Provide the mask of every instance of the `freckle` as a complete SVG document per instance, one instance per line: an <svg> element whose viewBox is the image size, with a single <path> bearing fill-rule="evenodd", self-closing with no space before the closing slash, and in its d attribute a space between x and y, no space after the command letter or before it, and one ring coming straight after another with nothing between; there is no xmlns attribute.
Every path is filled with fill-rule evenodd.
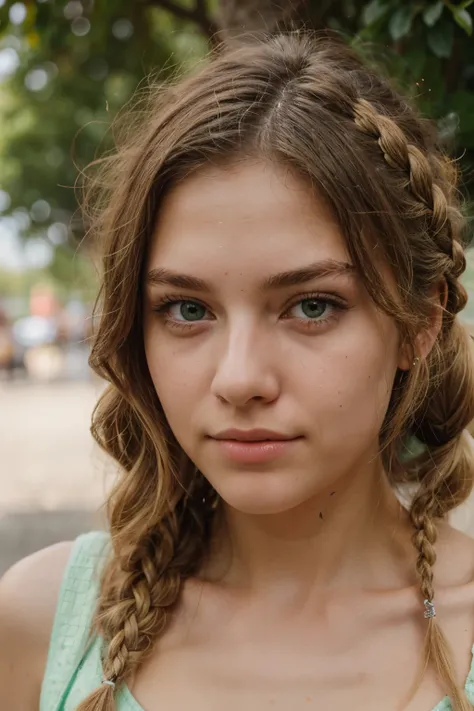
<svg viewBox="0 0 474 711"><path fill-rule="evenodd" d="M311 698L310 697L306 697L305 701L308 703L311 702Z"/></svg>

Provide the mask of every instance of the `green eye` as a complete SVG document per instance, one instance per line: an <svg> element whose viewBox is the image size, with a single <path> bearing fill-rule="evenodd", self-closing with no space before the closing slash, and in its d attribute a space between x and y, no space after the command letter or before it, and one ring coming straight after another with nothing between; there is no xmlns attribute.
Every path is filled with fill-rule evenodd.
<svg viewBox="0 0 474 711"><path fill-rule="evenodd" d="M187 321L196 321L200 320L205 317L206 310L203 306L195 302L185 301L179 303L179 313L182 318Z"/></svg>
<svg viewBox="0 0 474 711"><path fill-rule="evenodd" d="M310 318L317 318L322 316L325 312L327 307L326 303L320 300L316 299L304 299L301 303L301 310L303 311L304 315Z"/></svg>

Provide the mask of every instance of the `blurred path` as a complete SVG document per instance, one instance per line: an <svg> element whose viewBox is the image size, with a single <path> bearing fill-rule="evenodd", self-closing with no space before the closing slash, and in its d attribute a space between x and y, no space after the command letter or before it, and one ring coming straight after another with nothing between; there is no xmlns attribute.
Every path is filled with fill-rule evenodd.
<svg viewBox="0 0 474 711"><path fill-rule="evenodd" d="M90 416L101 388L100 383L83 380L72 382L35 383L24 381L8 383L0 381L0 573L15 560L56 541L74 538L82 531L101 525L102 517L96 512L103 502L112 466L94 443L89 431Z"/></svg>
<svg viewBox="0 0 474 711"><path fill-rule="evenodd" d="M102 500L104 492L104 457L97 448L89 432L91 413L100 391L99 386L86 382L58 382L39 384L26 382L0 383L0 510L43 508L51 510L60 507L87 508L96 506Z"/></svg>

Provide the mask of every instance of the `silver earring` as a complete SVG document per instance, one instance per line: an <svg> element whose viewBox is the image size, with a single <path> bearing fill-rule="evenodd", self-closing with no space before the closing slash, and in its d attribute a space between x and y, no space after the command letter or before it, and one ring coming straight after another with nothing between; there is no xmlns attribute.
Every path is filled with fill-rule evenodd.
<svg viewBox="0 0 474 711"><path fill-rule="evenodd" d="M413 360L412 365L415 366L420 362L420 358L419 356L415 356Z"/></svg>

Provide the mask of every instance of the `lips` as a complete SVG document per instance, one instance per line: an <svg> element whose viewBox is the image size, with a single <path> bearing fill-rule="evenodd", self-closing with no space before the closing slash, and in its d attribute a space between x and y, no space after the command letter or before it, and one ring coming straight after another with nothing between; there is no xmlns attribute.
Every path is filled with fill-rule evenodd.
<svg viewBox="0 0 474 711"><path fill-rule="evenodd" d="M259 428L250 430L241 430L232 428L221 431L212 437L215 439L220 440L233 440L243 442L255 442L278 441L286 441L294 439L298 437L273 430Z"/></svg>
<svg viewBox="0 0 474 711"><path fill-rule="evenodd" d="M290 438L284 435L278 435L279 439L275 439L275 433L272 433L273 439L262 439L263 434L254 432L247 432L243 433L239 433L239 439L237 439L230 438L227 432L224 438L221 433L220 438L211 438L215 446L217 446L222 456L228 461L241 465L253 465L262 464L274 461L285 456L289 456L294 452L294 448L298 446L298 441L302 439L301 437L294 437ZM253 437L258 437L258 439L240 439L242 436Z"/></svg>
<svg viewBox="0 0 474 711"><path fill-rule="evenodd" d="M258 428L250 430L242 430L231 428L219 432L212 438L223 456L230 462L240 465L254 465L268 463L290 454L297 445L297 441L303 438L299 435L292 435L274 430Z"/></svg>

